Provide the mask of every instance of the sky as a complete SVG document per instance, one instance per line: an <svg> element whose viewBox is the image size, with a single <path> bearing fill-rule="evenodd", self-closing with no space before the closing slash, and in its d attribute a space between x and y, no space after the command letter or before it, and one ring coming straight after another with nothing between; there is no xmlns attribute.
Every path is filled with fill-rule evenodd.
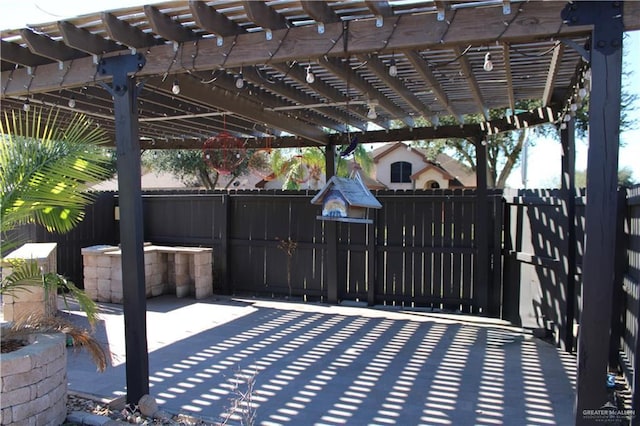
<svg viewBox="0 0 640 426"><path fill-rule="evenodd" d="M0 0L0 29L11 29L22 28L30 24L49 22L98 11L121 8L141 4L141 0L88 0L84 1L72 0ZM637 121L636 129L621 133L621 145L619 153L619 166L630 168L636 181L640 181L640 31L628 32L624 41L625 61L632 73L627 79L623 78L623 87L631 93L638 94L634 113L629 117ZM527 182L529 187L548 187L560 181L561 147L559 141L548 139L537 139L532 142L529 149ZM585 141L579 139L576 143L576 170L586 170L588 146ZM507 185L518 188L523 186L521 170L518 166L511 175ZM155 3L153 0L146 0L145 4Z"/></svg>

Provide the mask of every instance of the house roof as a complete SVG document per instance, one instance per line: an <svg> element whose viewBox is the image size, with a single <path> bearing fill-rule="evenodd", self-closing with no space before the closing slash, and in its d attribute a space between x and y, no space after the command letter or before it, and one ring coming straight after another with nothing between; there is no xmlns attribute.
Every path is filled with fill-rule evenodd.
<svg viewBox="0 0 640 426"><path fill-rule="evenodd" d="M377 164L382 158L399 149L403 149L418 154L427 165L411 176L411 179L414 179L427 170L433 167L440 171L448 180L456 180L461 186L472 187L476 187L476 176L474 172L454 158L444 153L439 153L434 161L430 160L423 149L409 146L401 142L392 142L384 145L375 149L370 153Z"/></svg>
<svg viewBox="0 0 640 426"><path fill-rule="evenodd" d="M363 182L359 173L355 173L353 178L347 178L335 176L331 177L324 187L315 195L311 201L312 204L322 204L325 197L330 191L334 189L340 192L349 205L358 207L371 208L381 208L382 206L369 190Z"/></svg>

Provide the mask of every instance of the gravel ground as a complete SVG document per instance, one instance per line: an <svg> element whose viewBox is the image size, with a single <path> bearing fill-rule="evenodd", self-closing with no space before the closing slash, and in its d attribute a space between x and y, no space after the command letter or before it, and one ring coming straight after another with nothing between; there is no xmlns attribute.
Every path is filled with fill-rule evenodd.
<svg viewBox="0 0 640 426"><path fill-rule="evenodd" d="M68 416L74 413L87 413L93 416L98 416L103 418L93 417L94 421L89 424L101 425L108 418L120 424L164 425L207 426L219 425L219 423L208 423L194 417L186 415L168 415L161 419L155 419L143 416L140 412L130 407L125 407L117 410L113 405L98 399L95 399L85 395L76 394L69 392L67 402L67 412ZM73 417L68 417L65 426L88 424L88 423L73 422Z"/></svg>

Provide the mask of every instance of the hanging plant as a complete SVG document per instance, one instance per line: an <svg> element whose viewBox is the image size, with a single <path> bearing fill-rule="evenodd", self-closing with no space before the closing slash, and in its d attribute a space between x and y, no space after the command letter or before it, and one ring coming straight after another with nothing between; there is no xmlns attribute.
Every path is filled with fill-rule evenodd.
<svg viewBox="0 0 640 426"><path fill-rule="evenodd" d="M204 161L210 168L216 171L221 175L230 175L246 158L246 149L241 139L233 136L226 131L222 131L216 136L210 138L205 141L202 148Z"/></svg>

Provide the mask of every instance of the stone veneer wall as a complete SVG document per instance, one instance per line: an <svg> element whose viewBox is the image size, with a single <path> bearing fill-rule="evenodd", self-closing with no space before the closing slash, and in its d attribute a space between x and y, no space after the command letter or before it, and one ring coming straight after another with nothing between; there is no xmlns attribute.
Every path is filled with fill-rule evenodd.
<svg viewBox="0 0 640 426"><path fill-rule="evenodd" d="M20 425L57 426L65 422L67 411L66 405L67 399L67 366L66 336L62 333L47 334L33 334L31 344L13 352L2 354L0 365L1 391L2 395L0 399L1 425L20 424Z"/></svg>
<svg viewBox="0 0 640 426"><path fill-rule="evenodd" d="M177 247L144 245L145 287L146 297L152 297L164 294L174 294L178 297L194 295L197 300L213 295L212 248L184 247ZM82 248L84 275L84 290L91 299L101 302L122 303L123 295L121 256L121 251L118 247L101 245Z"/></svg>
<svg viewBox="0 0 640 426"><path fill-rule="evenodd" d="M3 317L5 321L15 321L30 315L35 315L46 317L55 315L57 311L57 295L56 291L46 292L43 286L32 285L26 289L19 289L14 292L2 296ZM5 259L23 259L29 261L36 261L44 273L57 272L57 243L27 243L9 254ZM2 270L2 275L6 277L12 270L8 263L4 263Z"/></svg>

